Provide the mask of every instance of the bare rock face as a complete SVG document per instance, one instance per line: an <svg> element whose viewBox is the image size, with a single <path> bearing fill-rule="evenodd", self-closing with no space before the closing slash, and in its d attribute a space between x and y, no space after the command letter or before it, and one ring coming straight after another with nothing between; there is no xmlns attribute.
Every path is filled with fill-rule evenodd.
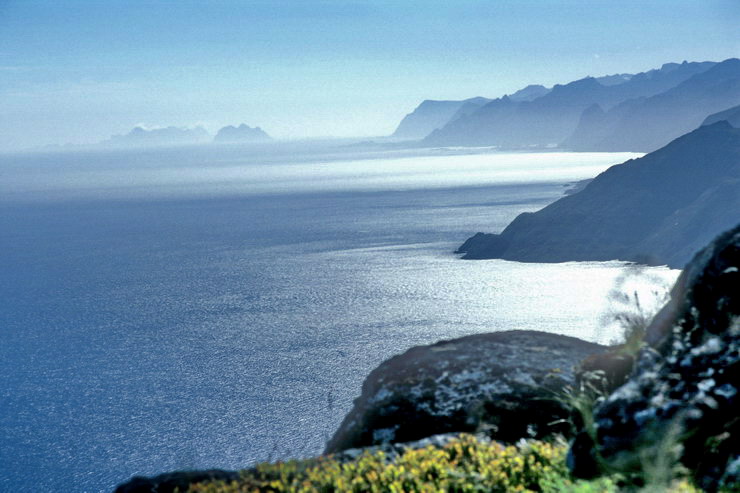
<svg viewBox="0 0 740 493"><path fill-rule="evenodd" d="M188 491L189 486L192 484L216 481L224 481L228 482L237 480L239 477L239 472L219 470L212 470L171 472L152 477L135 477L117 487L114 493L172 493Z"/></svg>
<svg viewBox="0 0 740 493"><path fill-rule="evenodd" d="M597 406L594 413L594 430L578 434L571 448L569 462L574 474L592 477L605 469L644 476L652 458L669 459L671 454L691 471L697 484L710 492L722 488L739 488L740 458L740 380L740 225L717 238L687 265L672 292L673 298L648 329L647 341L651 344L638 357L635 369L628 381Z"/></svg>
<svg viewBox="0 0 740 493"><path fill-rule="evenodd" d="M414 348L385 362L372 372L364 382L361 395L327 446L326 453L334 453L348 449L411 441L441 433L486 431L493 439L511 443L521 438L541 438L556 433L568 434L567 424L554 422L568 418L570 410L556 397L567 386L575 383L575 369L585 357L605 351L605 347L570 337L534 331L509 331L475 335Z"/></svg>

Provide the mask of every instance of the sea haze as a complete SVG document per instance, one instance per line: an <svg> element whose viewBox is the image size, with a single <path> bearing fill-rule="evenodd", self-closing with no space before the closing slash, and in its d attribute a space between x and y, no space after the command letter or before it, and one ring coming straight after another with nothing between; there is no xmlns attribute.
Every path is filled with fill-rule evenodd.
<svg viewBox="0 0 740 493"><path fill-rule="evenodd" d="M461 261L451 252L475 231L498 232L520 212L536 210L562 196L567 182L589 177L636 154L499 153L489 149L379 152L294 143L282 147L201 147L119 152L88 151L0 156L0 455L2 491L106 491L135 474L152 474L180 468L240 468L262 460L318 454L358 394L364 377L382 361L413 346L480 332L519 329L545 330L605 342L615 337L614 328L600 323L608 307L607 294L626 267L623 263L524 264L497 260ZM652 267L648 273L668 283L678 271Z"/></svg>

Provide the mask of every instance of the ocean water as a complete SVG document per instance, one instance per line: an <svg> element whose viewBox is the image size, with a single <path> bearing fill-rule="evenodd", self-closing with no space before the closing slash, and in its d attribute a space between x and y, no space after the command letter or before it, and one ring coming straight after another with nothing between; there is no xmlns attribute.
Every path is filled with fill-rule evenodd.
<svg viewBox="0 0 740 493"><path fill-rule="evenodd" d="M566 182L587 178L635 154L503 153L488 149L471 150L379 151L295 144L260 148L208 147L113 152L91 151L0 156L0 491L108 491L133 475L188 468L239 468L263 460L318 454L358 395L364 377L382 361L413 346L480 332L519 329L544 330L606 343L617 336L617 329L602 320L611 307L607 295L630 270L621 262L527 264L495 260L462 262L452 251L475 231L498 232L520 212L536 210L562 196ZM629 278L645 292L674 281L678 271L657 267Z"/></svg>

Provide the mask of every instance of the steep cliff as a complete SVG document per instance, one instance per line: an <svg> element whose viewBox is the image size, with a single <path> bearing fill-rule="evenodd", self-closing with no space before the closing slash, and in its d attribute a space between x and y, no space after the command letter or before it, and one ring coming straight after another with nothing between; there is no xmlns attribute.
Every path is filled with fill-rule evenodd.
<svg viewBox="0 0 740 493"><path fill-rule="evenodd" d="M458 250L467 259L499 258L518 261L541 262L558 262L578 260L623 260L682 267L696 250L720 232L734 225L740 217L740 131L722 121L698 129L643 157L614 166L599 175L581 191L563 198L537 212L521 214L499 234L477 234L466 241Z"/></svg>

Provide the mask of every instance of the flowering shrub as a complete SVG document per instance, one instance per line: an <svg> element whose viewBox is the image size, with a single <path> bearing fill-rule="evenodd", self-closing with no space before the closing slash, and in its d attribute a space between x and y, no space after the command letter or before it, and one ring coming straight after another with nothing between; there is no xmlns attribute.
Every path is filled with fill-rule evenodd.
<svg viewBox="0 0 740 493"><path fill-rule="evenodd" d="M535 441L523 442L517 446L505 446L495 442L485 443L469 435L463 435L440 448L430 447L406 451L391 461L382 451L367 452L353 461L341 462L325 457L311 460L259 465L254 469L244 472L241 480L230 484L216 483L193 485L189 491L200 493L220 493L265 491L272 492L419 492L491 492L542 491L550 478L568 476L564 459L565 447Z"/></svg>
<svg viewBox="0 0 740 493"><path fill-rule="evenodd" d="M330 456L307 460L270 464L260 464L256 468L244 471L240 480L229 483L217 482L192 485L189 491L193 493L310 492L333 493L347 492L362 493L375 493L502 492L547 492L613 493L619 490L611 478L592 481L577 481L571 479L565 464L566 445L524 440L515 446L507 446L494 442L480 441L470 435L462 435L439 449L432 446L420 449L409 449L395 458L389 458L383 451L366 452L356 459L345 462L337 461ZM669 491L676 493L698 492L686 483L677 483Z"/></svg>

